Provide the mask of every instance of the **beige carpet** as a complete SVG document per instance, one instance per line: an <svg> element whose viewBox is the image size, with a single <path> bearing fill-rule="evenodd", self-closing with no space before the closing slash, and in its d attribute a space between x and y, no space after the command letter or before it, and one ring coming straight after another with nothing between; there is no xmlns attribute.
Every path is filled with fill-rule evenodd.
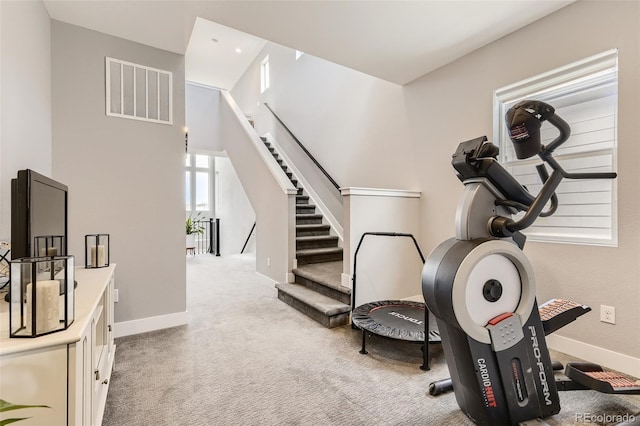
<svg viewBox="0 0 640 426"><path fill-rule="evenodd" d="M170 425L467 425L472 423L459 411L453 393L433 398L427 392L429 382L449 376L440 346L433 346L432 371L424 372L418 368L421 362L420 345L371 338L368 342L369 355L359 355L360 333L347 326L334 329L326 329L277 299L274 283L255 273L253 255L219 257L201 255L187 258L189 325L181 327L117 339L116 365L111 381L104 421L104 426ZM596 415L634 413L640 411L640 397L619 397L588 392L561 393L562 412L546 421L552 425L608 424L576 421L576 416L585 413Z"/></svg>

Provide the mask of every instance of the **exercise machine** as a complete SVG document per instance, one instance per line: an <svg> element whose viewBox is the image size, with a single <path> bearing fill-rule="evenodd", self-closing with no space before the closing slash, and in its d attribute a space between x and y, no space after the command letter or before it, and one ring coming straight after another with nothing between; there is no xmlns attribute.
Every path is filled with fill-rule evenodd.
<svg viewBox="0 0 640 426"><path fill-rule="evenodd" d="M517 159L525 159L538 155L543 162L535 167L544 185L535 197L511 175L497 160L498 148L482 137L461 143L453 155L452 164L465 189L456 210L455 236L438 245L427 258L422 274L422 288L427 307L435 316L451 377L450 381L436 382L429 387L432 395L452 387L459 406L468 417L480 425L510 425L553 415L560 411L558 390L594 389L615 393L640 393L640 386L629 380L608 375L600 367L592 364L568 364L564 374L570 379L556 382L545 336L588 312L590 308L570 301L554 300L539 306L535 294L535 279L532 267L522 250L527 239L521 231L532 225L537 218L553 215L558 206L557 187L563 179L614 179L616 173L569 173L553 158L553 152L570 137L570 126L555 113L554 107L542 102L526 100L514 105L506 114L507 126ZM546 146L541 143L540 128L545 120L556 128L560 134Z"/></svg>

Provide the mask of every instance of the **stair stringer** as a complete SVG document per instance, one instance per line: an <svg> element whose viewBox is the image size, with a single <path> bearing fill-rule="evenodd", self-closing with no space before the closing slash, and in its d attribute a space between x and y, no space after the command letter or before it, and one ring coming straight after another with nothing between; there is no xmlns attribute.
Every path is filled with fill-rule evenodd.
<svg viewBox="0 0 640 426"><path fill-rule="evenodd" d="M271 134L267 132L263 136L273 145L280 156L304 189L307 194L313 202L331 228L331 233L339 238L338 246L343 248L344 238L344 231L341 224L314 190L309 183L295 166L289 157Z"/></svg>

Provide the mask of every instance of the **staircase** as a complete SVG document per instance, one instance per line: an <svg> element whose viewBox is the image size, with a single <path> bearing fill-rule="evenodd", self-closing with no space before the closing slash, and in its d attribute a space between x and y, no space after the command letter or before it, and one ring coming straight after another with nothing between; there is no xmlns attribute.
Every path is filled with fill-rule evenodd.
<svg viewBox="0 0 640 426"><path fill-rule="evenodd" d="M296 248L297 268L292 271L295 278L295 283L276 283L279 299L290 305L328 328L344 325L349 323L351 293L350 289L341 285L343 249L338 246L338 237L330 235L330 226L323 223L323 215L316 213L316 206L310 203L309 197L270 143L265 138L261 138L269 150L298 191L296 198Z"/></svg>

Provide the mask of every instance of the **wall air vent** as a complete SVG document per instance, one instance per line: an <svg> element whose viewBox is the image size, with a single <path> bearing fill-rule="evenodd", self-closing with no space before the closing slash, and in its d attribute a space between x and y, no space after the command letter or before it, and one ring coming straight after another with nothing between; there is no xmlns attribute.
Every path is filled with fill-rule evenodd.
<svg viewBox="0 0 640 426"><path fill-rule="evenodd" d="M172 73L170 72L111 58L105 57L106 79L106 115L111 116L167 124L173 124L172 104Z"/></svg>

